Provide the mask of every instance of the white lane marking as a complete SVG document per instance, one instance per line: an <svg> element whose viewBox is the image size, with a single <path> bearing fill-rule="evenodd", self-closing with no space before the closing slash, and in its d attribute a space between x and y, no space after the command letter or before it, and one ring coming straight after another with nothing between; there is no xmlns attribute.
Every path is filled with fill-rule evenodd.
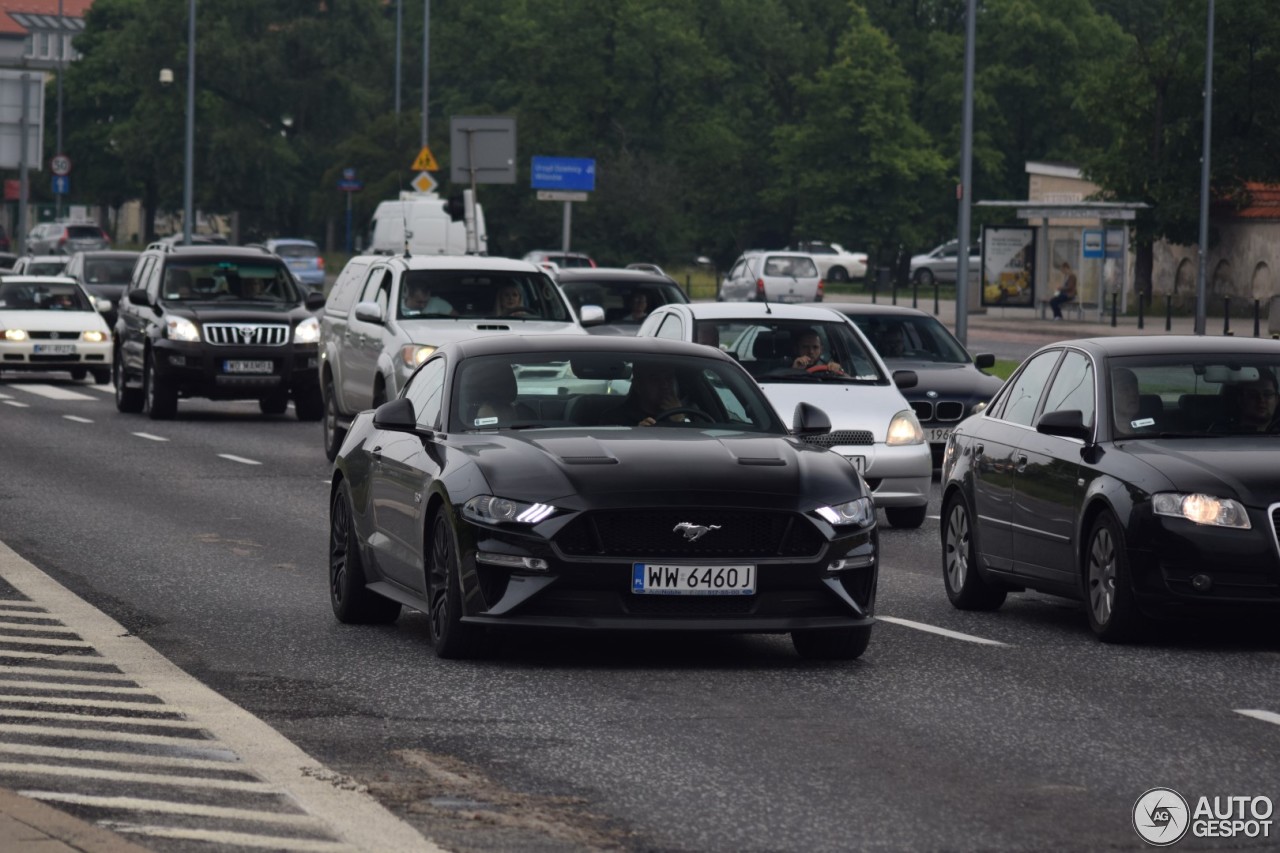
<svg viewBox="0 0 1280 853"><path fill-rule="evenodd" d="M79 423L90 424L95 422L91 419L73 415L63 415L64 419Z"/></svg>
<svg viewBox="0 0 1280 853"><path fill-rule="evenodd" d="M10 624L0 625L0 642L7 642L14 639L32 641L43 640L47 642L55 640L76 640L78 644L85 645L77 633L61 625L51 626L33 625L28 624ZM31 631L38 631L43 634L55 634L56 637L43 638L31 635Z"/></svg>
<svg viewBox="0 0 1280 853"><path fill-rule="evenodd" d="M44 639L10 636L0 636L0 646L6 646L11 644L20 645L28 645L56 647L77 647L87 649L93 648L89 644L76 640ZM0 630L0 635L7 633Z"/></svg>
<svg viewBox="0 0 1280 853"><path fill-rule="evenodd" d="M133 435L145 439L158 442L166 442L170 439L143 432L134 432Z"/></svg>
<svg viewBox="0 0 1280 853"><path fill-rule="evenodd" d="M12 398L9 394L0 393L0 400L5 400L12 399Z"/></svg>
<svg viewBox="0 0 1280 853"><path fill-rule="evenodd" d="M156 735L108 729L72 728L18 723L0 724L0 733L54 735L64 739L97 741L106 740L163 745L181 745L210 750L220 749L217 742L199 737L179 735ZM51 713L17 709L3 711L4 718L32 719L41 722L81 722L132 725L149 728L161 728L184 729L194 735L199 735L204 731L202 727L187 721L155 719L123 719L117 716L82 715L62 712Z"/></svg>
<svg viewBox="0 0 1280 853"><path fill-rule="evenodd" d="M936 515L927 515L926 518L933 520L941 520L941 517Z"/></svg>
<svg viewBox="0 0 1280 853"><path fill-rule="evenodd" d="M10 399L6 399L2 402L6 405L18 408L25 408L30 407L28 404L20 402L16 400Z"/></svg>
<svg viewBox="0 0 1280 853"><path fill-rule="evenodd" d="M101 393L110 394L114 394L115 390L115 386L113 384L101 385L96 385L91 386L92 390Z"/></svg>
<svg viewBox="0 0 1280 853"><path fill-rule="evenodd" d="M1005 646L1005 643L962 633L910 620L895 617L876 615L877 620L888 622L906 627L955 639L981 644L999 646Z"/></svg>
<svg viewBox="0 0 1280 853"><path fill-rule="evenodd" d="M21 386L22 390L48 399L69 401L70 400L94 400L91 396L63 387L44 384L29 384Z"/></svg>
<svg viewBox="0 0 1280 853"><path fill-rule="evenodd" d="M283 790L270 783L218 779L112 770L90 767L32 763L0 762L0 771L27 776L73 777L77 779L94 779L180 787L200 788L270 794L286 794Z"/></svg>
<svg viewBox="0 0 1280 853"><path fill-rule="evenodd" d="M26 744L0 743L0 753L5 753L77 760L115 761L124 764L128 764L195 769L242 771L247 769L235 759L217 760L147 755L131 752L84 749L73 749Z"/></svg>
<svg viewBox="0 0 1280 853"><path fill-rule="evenodd" d="M267 812L236 808L164 801L131 797L96 796L33 790L23 790L18 792L23 796L44 801L87 806L106 809L223 818L228 819L302 826L318 824L318 820L310 815Z"/></svg>
<svg viewBox="0 0 1280 853"><path fill-rule="evenodd" d="M261 465L261 462L229 454L216 454L220 457L235 462L248 465Z"/></svg>
<svg viewBox="0 0 1280 853"><path fill-rule="evenodd" d="M1252 709L1234 709L1236 713L1276 725L1280 725L1280 714L1271 711Z"/></svg>
<svg viewBox="0 0 1280 853"><path fill-rule="evenodd" d="M157 702L153 703L92 699L37 696L24 694L13 695L0 693L0 702L14 702L26 705L39 704L66 705L73 704L78 707L134 711L160 711L177 714L183 713L182 709Z"/></svg>
<svg viewBox="0 0 1280 853"><path fill-rule="evenodd" d="M251 847L282 851L297 851L301 853L351 853L357 849L345 843L316 840L309 840L224 831L209 831L168 827L134 825L115 821L103 821L98 824L123 834L136 834L159 838L182 839L209 842L217 845Z"/></svg>
<svg viewBox="0 0 1280 853"><path fill-rule="evenodd" d="M29 689L52 690L66 692L70 691L80 693L86 692L112 694L154 696L149 690L135 686L99 685L85 685L39 681L18 681L5 679L0 681L0 686L4 689L25 688Z"/></svg>
<svg viewBox="0 0 1280 853"><path fill-rule="evenodd" d="M0 665L0 676L7 675L25 675L30 677L42 675L49 676L59 676L63 679L72 678L108 682L118 684L122 686L130 686L135 683L122 674L102 671L83 671L41 667L37 664L32 666ZM51 685L58 684L72 685L71 681L51 679L40 683Z"/></svg>

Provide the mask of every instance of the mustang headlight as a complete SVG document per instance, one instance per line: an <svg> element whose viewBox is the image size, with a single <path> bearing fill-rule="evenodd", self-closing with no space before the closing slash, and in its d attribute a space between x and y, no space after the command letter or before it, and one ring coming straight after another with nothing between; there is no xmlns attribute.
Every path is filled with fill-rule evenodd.
<svg viewBox="0 0 1280 853"><path fill-rule="evenodd" d="M11 342L22 342L28 340L28 335L26 331L21 329L6 329L2 331L4 339Z"/></svg>
<svg viewBox="0 0 1280 853"><path fill-rule="evenodd" d="M554 506L538 503L533 504L487 495L481 495L468 500L463 507L463 515L470 520L491 524L504 523L536 524L548 518L557 511Z"/></svg>
<svg viewBox="0 0 1280 853"><path fill-rule="evenodd" d="M108 338L108 334L99 330L85 330L81 336L82 340L92 343L104 343Z"/></svg>
<svg viewBox="0 0 1280 853"><path fill-rule="evenodd" d="M1251 523L1243 506L1233 499L1219 498L1203 494L1160 493L1153 496L1154 514L1185 519L1197 524L1227 527L1241 529L1251 529Z"/></svg>
<svg viewBox="0 0 1280 853"><path fill-rule="evenodd" d="M308 317L299 323L295 328L293 338L294 344L313 344L318 342L320 334L320 326L316 317Z"/></svg>
<svg viewBox="0 0 1280 853"><path fill-rule="evenodd" d="M923 431L914 413L909 410L904 410L893 417L888 430L886 444L892 446L920 444L924 439Z"/></svg>
<svg viewBox="0 0 1280 853"><path fill-rule="evenodd" d="M409 344L401 347L400 351L400 355L403 362L410 367L417 367L436 351L437 347L428 345Z"/></svg>
<svg viewBox="0 0 1280 853"><path fill-rule="evenodd" d="M813 511L831 525L855 525L859 527L868 527L875 521L875 511L873 501L868 497L864 497L834 506L821 507Z"/></svg>
<svg viewBox="0 0 1280 853"><path fill-rule="evenodd" d="M167 338L174 340L192 342L200 342L200 336L198 328L191 320L181 317L169 317L166 322Z"/></svg>

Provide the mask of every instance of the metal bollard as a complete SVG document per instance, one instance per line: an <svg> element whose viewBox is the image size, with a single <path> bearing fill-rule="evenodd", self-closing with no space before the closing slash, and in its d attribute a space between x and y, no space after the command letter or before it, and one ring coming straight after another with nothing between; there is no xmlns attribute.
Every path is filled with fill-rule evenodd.
<svg viewBox="0 0 1280 853"><path fill-rule="evenodd" d="M1224 316L1223 335L1225 336L1230 335L1230 297L1226 296L1224 299Z"/></svg>
<svg viewBox="0 0 1280 853"><path fill-rule="evenodd" d="M1144 329L1144 308L1145 294L1140 292L1138 294L1138 309L1137 328L1140 330Z"/></svg>
<svg viewBox="0 0 1280 853"><path fill-rule="evenodd" d="M1165 331L1167 332L1171 331L1172 305L1172 293L1168 293L1166 296L1166 310Z"/></svg>
<svg viewBox="0 0 1280 853"><path fill-rule="evenodd" d="M912 308L918 308L918 279L912 279Z"/></svg>
<svg viewBox="0 0 1280 853"><path fill-rule="evenodd" d="M1260 337L1260 299L1255 298L1254 315L1253 337Z"/></svg>
<svg viewBox="0 0 1280 853"><path fill-rule="evenodd" d="M936 279L935 279L933 287L934 291L934 306L933 311L936 317L939 315L939 285Z"/></svg>
<svg viewBox="0 0 1280 853"><path fill-rule="evenodd" d="M891 285L891 301L894 306L898 305L897 304L898 294L898 288L896 282L892 282Z"/></svg>
<svg viewBox="0 0 1280 853"><path fill-rule="evenodd" d="M871 278L870 283L872 302L874 305L877 301L877 277L873 275Z"/></svg>
<svg viewBox="0 0 1280 853"><path fill-rule="evenodd" d="M1113 292L1111 304L1111 327L1117 327L1117 314L1118 294Z"/></svg>

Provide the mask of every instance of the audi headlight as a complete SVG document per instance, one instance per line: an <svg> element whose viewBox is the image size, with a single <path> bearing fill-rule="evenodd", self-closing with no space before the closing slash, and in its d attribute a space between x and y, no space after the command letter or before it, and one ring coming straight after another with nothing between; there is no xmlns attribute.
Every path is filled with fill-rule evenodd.
<svg viewBox="0 0 1280 853"><path fill-rule="evenodd" d="M2 331L4 339L11 342L23 342L29 339L26 331L21 329L6 329Z"/></svg>
<svg viewBox="0 0 1280 853"><path fill-rule="evenodd" d="M896 414L890 423L887 435L886 444L890 446L912 445L922 443L924 438L923 431L914 413L908 409Z"/></svg>
<svg viewBox="0 0 1280 853"><path fill-rule="evenodd" d="M402 361L407 365L411 367L417 367L436 351L437 347L426 345L409 344L401 347L400 354Z"/></svg>
<svg viewBox="0 0 1280 853"><path fill-rule="evenodd" d="M1153 496L1153 507L1155 514L1189 520L1197 524L1243 529L1251 529L1251 523L1243 506L1233 499L1219 498L1204 494L1160 493Z"/></svg>
<svg viewBox="0 0 1280 853"><path fill-rule="evenodd" d="M873 501L868 497L864 497L833 506L818 507L814 512L830 524L839 526L850 525L855 525L859 527L869 527L875 520L875 511Z"/></svg>
<svg viewBox="0 0 1280 853"><path fill-rule="evenodd" d="M470 520L488 524L507 523L536 524L548 518L557 511L554 506L538 503L528 503L487 495L481 495L468 500L463 507L463 516Z"/></svg>
<svg viewBox="0 0 1280 853"><path fill-rule="evenodd" d="M108 334L99 330L85 330L81 336L82 340L91 343L102 343L108 340Z"/></svg>
<svg viewBox="0 0 1280 853"><path fill-rule="evenodd" d="M319 321L314 317L308 317L299 323L295 328L293 338L294 344L313 344L318 342L320 334L320 328Z"/></svg>
<svg viewBox="0 0 1280 853"><path fill-rule="evenodd" d="M200 336L198 328L191 320L181 317L168 317L166 323L167 337L172 340L191 342L200 342Z"/></svg>

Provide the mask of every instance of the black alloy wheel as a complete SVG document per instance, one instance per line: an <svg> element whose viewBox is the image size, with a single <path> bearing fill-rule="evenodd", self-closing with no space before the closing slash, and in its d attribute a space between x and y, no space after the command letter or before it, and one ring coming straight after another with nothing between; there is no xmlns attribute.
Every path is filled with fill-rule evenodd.
<svg viewBox="0 0 1280 853"><path fill-rule="evenodd" d="M455 538L443 508L436 513L433 521L427 579L428 621L431 638L437 656L444 659L464 659L477 657L485 652L486 637L482 628L462 622L461 583Z"/></svg>
<svg viewBox="0 0 1280 853"><path fill-rule="evenodd" d="M347 624L390 624L400 616L401 605L397 602L368 591L356 534L350 489L347 481L343 480L333 499L330 516L329 559L329 579L331 606L337 619Z"/></svg>
<svg viewBox="0 0 1280 853"><path fill-rule="evenodd" d="M324 403L318 383L316 386L294 392L295 415L299 421L310 422L321 420L325 415Z"/></svg>
<svg viewBox="0 0 1280 853"><path fill-rule="evenodd" d="M1111 512L1106 511L1096 518L1090 530L1087 547L1083 555L1082 578L1086 610L1091 628L1100 640L1110 643L1126 643L1141 639L1147 628L1147 621L1138 608L1133 592L1128 559L1120 523Z"/></svg>
<svg viewBox="0 0 1280 853"><path fill-rule="evenodd" d="M117 410L123 413L138 413L142 411L144 400L141 390L127 387L122 357L120 351L115 351L112 369L112 379L114 386L114 394Z"/></svg>
<svg viewBox="0 0 1280 853"><path fill-rule="evenodd" d="M143 389L143 411L153 420L166 420L174 418L177 408L177 392L170 384L157 376L152 355L149 351L144 362Z"/></svg>
<svg viewBox="0 0 1280 853"><path fill-rule="evenodd" d="M941 533L943 578L948 598L954 607L961 610L992 611L1002 606L1007 596L1007 590L1001 586L989 583L982 578L977 567L977 549L967 504L963 496L957 492L948 499L944 513Z"/></svg>

